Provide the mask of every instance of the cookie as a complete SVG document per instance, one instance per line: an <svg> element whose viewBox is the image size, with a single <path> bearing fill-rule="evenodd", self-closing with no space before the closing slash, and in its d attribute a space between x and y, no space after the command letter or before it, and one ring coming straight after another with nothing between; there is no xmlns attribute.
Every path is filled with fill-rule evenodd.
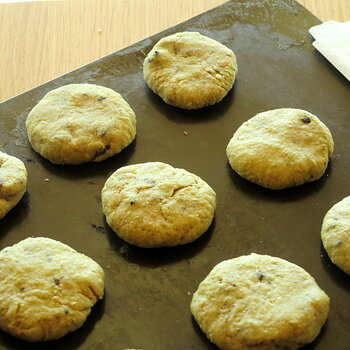
<svg viewBox="0 0 350 350"><path fill-rule="evenodd" d="M27 179L27 172L24 163L19 159L13 156L7 154L0 151L0 219L2 219L20 200L26 191Z"/></svg>
<svg viewBox="0 0 350 350"><path fill-rule="evenodd" d="M276 190L300 185L317 180L324 174L333 151L334 145L331 133L327 127L314 115L304 110L288 108L282 108L259 113L241 125L234 134L226 149L227 156L232 169L245 179L267 188Z"/></svg>
<svg viewBox="0 0 350 350"><path fill-rule="evenodd" d="M27 118L26 125L28 137L33 149L43 157L56 164L78 164L86 162L99 162L118 153L132 142L136 134L136 118L134 112L120 94L109 88L91 84L70 84L51 91L32 109Z"/></svg>
<svg viewBox="0 0 350 350"><path fill-rule="evenodd" d="M206 278L200 284L192 299L191 306L192 314L207 337L221 349L230 350L294 350L314 340L325 322L329 311L329 298L318 286L312 276L299 266L282 259L265 255L252 254L224 261L215 266Z"/></svg>
<svg viewBox="0 0 350 350"><path fill-rule="evenodd" d="M63 243L47 238L39 237L25 239L14 245L0 250L0 274L2 279L0 285L0 328L14 336L30 342L45 341L59 338L73 331L82 326L96 301L104 296L104 273L102 268L90 258L77 252Z"/></svg>
<svg viewBox="0 0 350 350"><path fill-rule="evenodd" d="M324 218L321 230L321 238L325 249L332 262L345 272L350 275L350 229L349 225L350 217L350 195L333 206L326 214Z"/></svg>
<svg viewBox="0 0 350 350"><path fill-rule="evenodd" d="M216 205L216 195L213 189L199 177L183 169L174 168L167 164L159 162L151 162L147 163L136 164L123 167L114 172L107 180L102 191L102 208L108 224L120 237L129 243L141 247L149 248L180 245L194 241L206 231L212 222Z"/></svg>
<svg viewBox="0 0 350 350"><path fill-rule="evenodd" d="M232 50L220 43L197 32L181 32L166 37L157 42L144 61L143 68L144 78L150 88L164 100L168 104L185 109L197 109L214 104L222 100L233 86L237 70L237 64L235 55Z"/></svg>

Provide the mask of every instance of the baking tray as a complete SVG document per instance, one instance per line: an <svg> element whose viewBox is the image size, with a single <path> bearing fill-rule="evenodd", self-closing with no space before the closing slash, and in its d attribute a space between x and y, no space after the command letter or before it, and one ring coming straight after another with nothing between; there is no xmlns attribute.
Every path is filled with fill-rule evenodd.
<svg viewBox="0 0 350 350"><path fill-rule="evenodd" d="M312 47L308 28L321 22L299 4L291 0L270 0L262 1L238 0L229 2L31 90L0 105L0 149L23 160L29 172L28 190L21 202L0 223L1 249L29 236L47 236L61 241L96 260L106 271L106 294L104 300L96 304L83 327L59 340L35 345L35 349L108 349L141 348L148 350L217 349L204 336L191 316L189 307L192 295L199 283L219 261L253 252L281 257L305 268L332 299L328 321L317 340L304 348L322 350L348 350L350 346L349 277L331 263L322 247L320 233L322 218L332 205L349 194L350 155L348 142L350 131L350 97L349 82ZM100 192L107 177L121 166L148 161L162 161L197 174L210 184L217 193L217 209L215 219L208 231L198 240L185 246L160 249L143 249L128 245L116 236L106 224L101 208ZM49 163L34 152L27 141L24 123L29 110L50 90L69 83L94 83L109 87L121 93L135 111L138 119L136 140L118 155L100 163L75 166L60 166ZM232 171L227 162L225 148L234 131L247 119L259 112L280 107L292 107L305 109L317 115L331 129L335 143L335 151L325 175L318 181L286 190L274 191L264 189L241 178ZM146 53L163 36L185 30L198 31L232 48L237 55L239 70L235 86L219 104L196 111L186 111L169 106L149 90L143 80L141 67ZM31 349L31 345L0 332L0 349Z"/></svg>

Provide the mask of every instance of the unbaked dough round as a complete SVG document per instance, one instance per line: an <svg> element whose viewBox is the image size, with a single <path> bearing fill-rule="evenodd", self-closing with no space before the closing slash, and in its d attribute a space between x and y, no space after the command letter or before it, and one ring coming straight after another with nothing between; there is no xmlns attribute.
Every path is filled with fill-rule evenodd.
<svg viewBox="0 0 350 350"><path fill-rule="evenodd" d="M99 162L118 153L132 142L136 134L136 118L134 112L120 94L109 88L91 84L70 84L51 91L32 109L27 118L26 125L29 141L36 152L53 163L60 164L79 164L85 162Z"/></svg>
<svg viewBox="0 0 350 350"><path fill-rule="evenodd" d="M224 261L215 266L209 274L200 284L192 299L191 310L200 327L210 340L223 350L294 350L314 340L325 322L329 311L329 298L318 286L312 276L299 266L282 259L265 255L252 254Z"/></svg>
<svg viewBox="0 0 350 350"><path fill-rule="evenodd" d="M102 298L104 293L104 273L102 268L90 258L77 252L65 244L49 238L38 237L25 239L14 245L0 250L0 273L1 277L0 290L0 328L14 336L30 342L45 341L59 338L73 331L82 326L96 301Z"/></svg>
<svg viewBox="0 0 350 350"><path fill-rule="evenodd" d="M350 195L333 206L327 213L324 218L321 230L321 237L324 247L333 263L336 265L349 275L350 273L350 201Z"/></svg>
<svg viewBox="0 0 350 350"><path fill-rule="evenodd" d="M276 190L298 185L317 180L324 174L333 151L333 140L330 130L316 116L304 110L288 108L282 108L259 113L241 125L234 134L226 149L228 159L231 166L239 175L246 179L264 187Z"/></svg>
<svg viewBox="0 0 350 350"><path fill-rule="evenodd" d="M20 201L26 190L27 180L27 171L25 166L23 162L19 159L13 156L7 154L0 151L0 220Z"/></svg>
<svg viewBox="0 0 350 350"><path fill-rule="evenodd" d="M222 100L226 95L233 85L237 71L237 64L235 55L232 50L220 43L197 32L181 32L163 38L158 42L154 46L145 59L143 66L144 77L149 87L167 103L171 105L185 109L197 109L214 104Z"/></svg>
<svg viewBox="0 0 350 350"><path fill-rule="evenodd" d="M212 222L216 205L216 196L213 189L199 177L183 169L175 168L167 164L159 162L151 162L131 165L120 168L109 177L102 190L102 207L108 224L120 237L129 243L146 248L180 245L188 243L196 239L206 231Z"/></svg>

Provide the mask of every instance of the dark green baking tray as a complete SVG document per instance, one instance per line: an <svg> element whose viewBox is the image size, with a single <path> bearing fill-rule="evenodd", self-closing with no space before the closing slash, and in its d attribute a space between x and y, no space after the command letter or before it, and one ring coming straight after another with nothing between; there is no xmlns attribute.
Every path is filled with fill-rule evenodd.
<svg viewBox="0 0 350 350"><path fill-rule="evenodd" d="M192 294L200 282L219 261L253 252L281 257L306 268L331 298L331 308L328 320L317 340L304 348L319 350L350 350L350 277L334 266L327 257L320 240L320 229L323 217L332 205L349 194L350 155L348 142L350 135L350 83L312 47L308 28L321 22L299 4L291 0L236 0L225 4L11 99L0 105L0 149L23 160L29 172L28 191L20 203L0 223L0 248L16 243L27 236L47 236L61 241L96 260L106 271L106 298L97 304L83 327L57 341L35 345L35 349L90 349L99 350L131 348L158 350L216 349L201 332L191 316L189 306ZM162 161L197 174L210 184L217 193L217 208L215 220L209 230L196 242L181 247L147 250L130 246L117 237L108 227L101 210L100 192L107 177L120 166L147 161ZM112 88L122 94L135 111L138 119L136 140L120 154L100 163L75 166L56 166L43 159L32 150L27 140L24 124L28 112L48 91L62 85L81 82L98 84ZM305 109L317 115L331 129L335 143L335 152L326 173L319 181L283 191L270 191L243 180L231 170L226 159L225 148L234 131L247 119L259 112L280 107L292 107ZM146 53L163 36L185 30L198 31L232 48L237 55L239 70L235 85L223 101L214 106L195 111L186 111L169 106L147 88L143 80L141 67ZM0 332L0 349L33 349L31 345Z"/></svg>

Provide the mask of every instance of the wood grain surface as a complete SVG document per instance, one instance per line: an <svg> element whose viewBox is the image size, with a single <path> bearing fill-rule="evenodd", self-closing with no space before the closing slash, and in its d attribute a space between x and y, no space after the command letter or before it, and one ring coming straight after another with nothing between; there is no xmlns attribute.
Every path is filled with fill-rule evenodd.
<svg viewBox="0 0 350 350"><path fill-rule="evenodd" d="M153 34L225 2L225 0L64 0L62 1L31 1L11 3L0 3L0 51L1 55L0 64L1 77L0 82L0 102L69 71ZM300 0L300 2L323 21L333 19L341 21L350 20L350 0Z"/></svg>

